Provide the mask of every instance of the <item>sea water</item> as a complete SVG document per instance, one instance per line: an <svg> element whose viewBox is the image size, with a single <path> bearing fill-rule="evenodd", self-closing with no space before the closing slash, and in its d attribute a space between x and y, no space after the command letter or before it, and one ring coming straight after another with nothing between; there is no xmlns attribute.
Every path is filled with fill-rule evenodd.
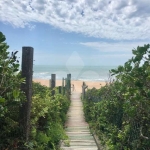
<svg viewBox="0 0 150 150"><path fill-rule="evenodd" d="M36 79L51 79L51 74L56 74L56 79L61 80L62 78L66 78L69 73L71 74L71 79L74 80L94 81L108 81L110 74L109 75L109 70L117 68L116 66L59 66L41 65L34 65L33 68L33 78Z"/></svg>

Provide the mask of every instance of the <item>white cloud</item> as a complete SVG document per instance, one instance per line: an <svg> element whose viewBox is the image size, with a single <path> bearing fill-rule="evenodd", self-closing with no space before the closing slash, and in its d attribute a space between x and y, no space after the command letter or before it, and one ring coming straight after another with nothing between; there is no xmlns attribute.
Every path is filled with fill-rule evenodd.
<svg viewBox="0 0 150 150"><path fill-rule="evenodd" d="M2 0L0 3L0 11L1 9L0 17L0 21L11 24L15 27L19 27L23 28L27 26L32 29L34 22L48 23L53 26L61 29L68 32L74 32L81 33L85 35L100 38L112 39L117 40L122 40L126 39L130 40L141 39L150 39L150 28L149 24L150 20L150 0L144 0L141 1L137 0L78 0L21 0L23 1L17 0Z"/></svg>
<svg viewBox="0 0 150 150"><path fill-rule="evenodd" d="M108 42L110 43L104 42L85 42L83 43L79 43L82 45L93 48L94 49L96 49L102 52L113 52L118 53L116 52L131 53L132 51L132 50L137 48L137 46L144 46L144 44L148 44L149 43L141 42L122 42L112 43Z"/></svg>
<svg viewBox="0 0 150 150"><path fill-rule="evenodd" d="M106 59L107 58L112 60L112 57L114 59L118 58L116 59L121 59L126 58L124 59L128 58L128 59L132 57L134 55L130 54L103 54L101 55L94 55L93 54L92 59L96 59L100 58L98 59L102 58Z"/></svg>

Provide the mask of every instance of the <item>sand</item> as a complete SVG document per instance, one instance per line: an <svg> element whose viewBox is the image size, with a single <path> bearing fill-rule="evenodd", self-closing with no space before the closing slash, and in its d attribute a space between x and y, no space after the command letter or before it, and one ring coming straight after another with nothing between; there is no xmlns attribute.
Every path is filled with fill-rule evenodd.
<svg viewBox="0 0 150 150"><path fill-rule="evenodd" d="M100 87L106 85L106 82L96 81L87 81L75 80L71 80L71 85L73 86L74 84L74 90L77 92L82 92L82 85L84 81L88 87L88 89L90 89L94 87L97 89L102 88ZM49 82L51 81L44 79L33 79L34 82L38 82L42 85L48 86L49 88ZM62 86L62 80L56 80L56 86Z"/></svg>

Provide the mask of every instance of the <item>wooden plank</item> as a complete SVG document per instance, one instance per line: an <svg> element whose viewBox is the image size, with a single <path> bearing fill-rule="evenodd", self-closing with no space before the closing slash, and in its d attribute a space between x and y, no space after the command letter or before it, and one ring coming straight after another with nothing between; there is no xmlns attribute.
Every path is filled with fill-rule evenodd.
<svg viewBox="0 0 150 150"><path fill-rule="evenodd" d="M52 96L56 95L55 94L55 90L54 89L56 85L56 74L51 74L51 84Z"/></svg>

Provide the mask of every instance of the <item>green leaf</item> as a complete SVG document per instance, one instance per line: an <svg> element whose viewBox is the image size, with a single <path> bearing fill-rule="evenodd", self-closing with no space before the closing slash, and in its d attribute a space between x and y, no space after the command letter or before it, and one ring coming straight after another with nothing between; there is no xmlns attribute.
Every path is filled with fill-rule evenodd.
<svg viewBox="0 0 150 150"><path fill-rule="evenodd" d="M150 89L147 93L148 98L150 98Z"/></svg>
<svg viewBox="0 0 150 150"><path fill-rule="evenodd" d="M20 93L18 90L13 90L13 96L14 98L18 98Z"/></svg>
<svg viewBox="0 0 150 150"><path fill-rule="evenodd" d="M119 71L115 69L111 69L110 71L111 75L114 75L119 73Z"/></svg>
<svg viewBox="0 0 150 150"><path fill-rule="evenodd" d="M123 72L124 71L124 67L123 66L119 66L118 69L119 72Z"/></svg>
<svg viewBox="0 0 150 150"><path fill-rule="evenodd" d="M4 103L5 102L5 98L0 97L0 103Z"/></svg>
<svg viewBox="0 0 150 150"><path fill-rule="evenodd" d="M143 88L143 83L139 81L137 81L136 80L135 85L141 88L142 86Z"/></svg>
<svg viewBox="0 0 150 150"><path fill-rule="evenodd" d="M145 47L140 47L139 46L138 51L140 54L145 54L147 50Z"/></svg>
<svg viewBox="0 0 150 150"><path fill-rule="evenodd" d="M6 39L2 32L0 32L0 43L5 41Z"/></svg>
<svg viewBox="0 0 150 150"><path fill-rule="evenodd" d="M132 53L135 55L137 55L137 50L135 48L133 51L132 49Z"/></svg>
<svg viewBox="0 0 150 150"><path fill-rule="evenodd" d="M142 55L138 55L134 58L134 62L139 61L141 61L142 57Z"/></svg>

